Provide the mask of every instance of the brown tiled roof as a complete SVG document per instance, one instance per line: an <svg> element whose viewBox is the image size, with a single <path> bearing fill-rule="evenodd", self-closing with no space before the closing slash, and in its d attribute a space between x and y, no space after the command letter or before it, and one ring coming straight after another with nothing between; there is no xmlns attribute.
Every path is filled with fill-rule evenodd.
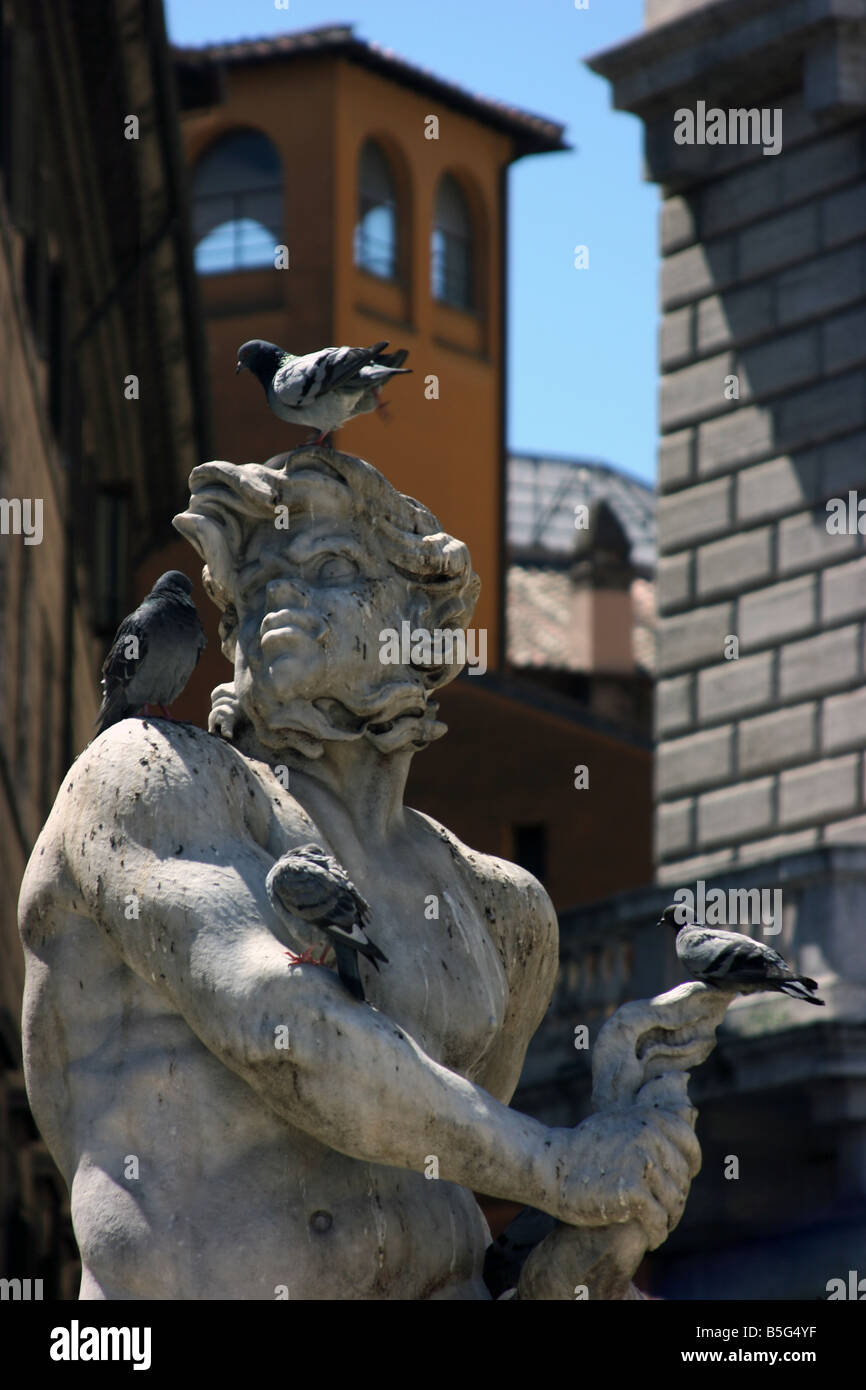
<svg viewBox="0 0 866 1390"><path fill-rule="evenodd" d="M570 671L586 671L589 665L586 647L587 634L579 629L574 620L573 583L568 572L513 564L508 567L506 575L506 602L508 637L508 661L517 668L538 667Z"/></svg>
<svg viewBox="0 0 866 1390"><path fill-rule="evenodd" d="M544 668L562 671L585 672L590 670L588 635L577 623L574 604L574 583L568 571L541 566L510 564L506 573L507 653L509 662L516 668ZM632 650L636 666L651 673L655 668L656 623L654 583L637 577L631 584L632 612Z"/></svg>
<svg viewBox="0 0 866 1390"><path fill-rule="evenodd" d="M175 62L182 66L230 65L292 59L322 54L342 57L379 72L397 82L428 94L449 106L508 133L516 140L520 154L569 149L563 140L564 125L492 99L475 94L399 57L389 49L355 36L352 25L328 25L308 30L260 39L249 39L188 48L176 47L172 50Z"/></svg>

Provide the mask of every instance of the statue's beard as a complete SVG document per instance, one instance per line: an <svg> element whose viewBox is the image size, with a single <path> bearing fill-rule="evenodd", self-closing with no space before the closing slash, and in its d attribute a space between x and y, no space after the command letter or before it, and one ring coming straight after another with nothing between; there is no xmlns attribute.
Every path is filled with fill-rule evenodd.
<svg viewBox="0 0 866 1390"><path fill-rule="evenodd" d="M252 727L257 742L272 754L291 749L311 758L322 757L325 743L365 738L385 754L409 747L421 748L445 734L447 727L436 719L438 707L416 675L408 677L404 671L391 681L345 693L340 698L323 690L321 695L279 696L274 692L272 679L266 674L248 680L239 692L240 708Z"/></svg>

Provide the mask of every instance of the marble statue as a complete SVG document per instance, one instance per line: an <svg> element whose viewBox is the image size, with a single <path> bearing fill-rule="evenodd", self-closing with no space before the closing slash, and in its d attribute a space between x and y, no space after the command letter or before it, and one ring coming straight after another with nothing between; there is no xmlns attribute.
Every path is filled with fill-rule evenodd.
<svg viewBox="0 0 866 1390"><path fill-rule="evenodd" d="M411 757L444 734L434 692L458 673L459 661L383 664L379 634L409 620L416 629L466 629L480 588L467 552L420 503L401 495L367 462L328 449L306 446L262 465L210 462L192 471L190 507L174 523L205 560L205 588L222 611L220 638L234 677L215 691L209 731L157 718L127 718L94 740L71 767L31 858L21 890L20 921L26 960L24 1038L27 1087L37 1123L69 1185L84 1299L489 1299L481 1268L490 1234L473 1191L541 1208L559 1223L524 1266L516 1298L639 1298L631 1279L646 1250L660 1246L679 1219L700 1159L686 1087L689 1069L707 1057L728 998L698 983L619 1009L594 1045L594 1113L576 1128L553 1128L509 1108L528 1044L547 1008L557 972L557 921L546 892L524 869L466 848L445 828L402 803ZM336 858L370 908L370 929L388 964L360 962L366 1003L353 998L332 968L291 958L322 942L307 922L276 915L264 886L271 866L286 851L312 842Z"/></svg>

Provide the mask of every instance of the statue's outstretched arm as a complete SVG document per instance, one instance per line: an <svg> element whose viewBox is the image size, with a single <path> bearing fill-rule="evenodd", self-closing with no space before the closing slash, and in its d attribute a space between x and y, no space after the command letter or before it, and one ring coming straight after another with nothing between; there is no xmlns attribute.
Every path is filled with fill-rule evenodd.
<svg viewBox="0 0 866 1390"><path fill-rule="evenodd" d="M422 1172L435 1154L440 1178L494 1196L538 1207L573 1225L638 1222L653 1244L664 1238L682 1186L697 1163L697 1147L690 1125L673 1111L658 1112L655 1125L643 1126L631 1110L613 1124L609 1114L593 1116L576 1130L550 1128L505 1106L485 1090L439 1064L387 1016L353 1000L333 973L314 967L289 970L279 922L273 915L263 885L272 860L250 832L243 795L222 803L199 788L207 780L183 765L152 769L138 784L127 770L116 788L105 747L99 757L83 755L71 773L72 790L61 794L68 868L90 914L138 976L165 996L204 1044L284 1119L348 1156ZM131 893L137 896L137 916L126 915Z"/></svg>
<svg viewBox="0 0 866 1390"><path fill-rule="evenodd" d="M641 1113L646 1124L653 1125L666 1115L674 1115L694 1128L697 1115L687 1096L689 1069L703 1062L714 1047L716 1030L733 996L692 982L648 1001L635 1001L620 1008L602 1027L593 1050L593 1106L598 1116L608 1116L615 1125ZM662 1242L649 1239L639 1223L630 1221L594 1230L561 1224L529 1255L517 1286L519 1299L625 1299L640 1296L630 1281L646 1252ZM678 1201L672 1204L669 1231L678 1223L690 1186L686 1181Z"/></svg>

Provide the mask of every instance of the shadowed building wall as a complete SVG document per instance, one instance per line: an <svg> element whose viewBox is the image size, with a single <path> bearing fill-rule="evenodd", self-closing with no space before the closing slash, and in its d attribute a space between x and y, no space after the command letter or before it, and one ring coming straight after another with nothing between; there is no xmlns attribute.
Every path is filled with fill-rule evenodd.
<svg viewBox="0 0 866 1390"><path fill-rule="evenodd" d="M676 888L741 891L781 893L781 931L766 937L759 919L717 918L719 925L752 932L820 982L823 1010L758 994L732 1004L712 1058L693 1078L704 1164L680 1227L649 1262L652 1291L674 1298L821 1298L861 1260L866 1232L866 948L864 621L866 617L866 539L858 527L828 528L828 499L866 499L866 262L863 254L866 229L866 6L807 5L782 0L650 0L646 32L589 62L612 83L614 105L642 117L648 175L662 186L661 442L659 456L656 886L562 916L563 965L553 1008L531 1049L518 1100L553 1120L587 1104L588 1060L570 1047L575 1022L597 1028L619 1003L681 979L670 936L653 925ZM749 111L782 122L780 151L764 155L761 143L678 141L683 113Z"/></svg>
<svg viewBox="0 0 866 1390"><path fill-rule="evenodd" d="M27 859L68 766L91 737L100 699L99 672L108 642L134 598L134 566L167 539L170 501L184 499L180 480L206 448L204 391L192 298L195 290L180 192L180 164L160 6L99 0L73 10L34 0L0 3L0 313L5 347L0 392L0 870L5 889L0 904L0 1278L42 1279L44 1298L77 1297L76 1257L68 1219L68 1195L29 1114L21 1066L20 1031L23 961L16 919L18 888ZM41 506L41 535L28 544L15 509L24 501ZM130 114L138 121L137 139L124 135ZM129 374L138 380L137 396L124 389Z"/></svg>

